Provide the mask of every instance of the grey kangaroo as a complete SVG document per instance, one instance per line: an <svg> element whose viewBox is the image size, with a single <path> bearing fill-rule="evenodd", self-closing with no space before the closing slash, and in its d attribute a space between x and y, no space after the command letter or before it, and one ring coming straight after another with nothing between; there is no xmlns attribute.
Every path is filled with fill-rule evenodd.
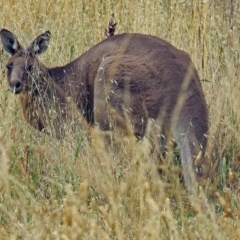
<svg viewBox="0 0 240 240"><path fill-rule="evenodd" d="M51 124L60 128L63 120L67 114L67 99L71 98L74 102L83 116L90 125L96 125L104 131L111 131L116 129L128 135L130 124L132 133L137 137L144 137L149 120L155 123L156 129L153 133L159 137L159 144L165 145L167 133L171 134L179 147L184 179L187 188L191 191L195 188L195 183L207 178L209 170L204 164L204 158L206 153L208 126L208 111L199 76L188 54L178 49L163 39L154 36L128 33L113 35L99 43L73 61L64 66L49 68L45 66L39 61L38 56L42 54L47 50L51 35L49 31L38 36L27 49L23 48L14 34L4 28L0 32L3 47L6 52L11 55L6 67L8 83L11 91L19 96L25 118L32 126L40 131L47 129ZM57 114L53 117L48 114L52 108ZM200 160L196 162L196 157L200 155Z"/></svg>

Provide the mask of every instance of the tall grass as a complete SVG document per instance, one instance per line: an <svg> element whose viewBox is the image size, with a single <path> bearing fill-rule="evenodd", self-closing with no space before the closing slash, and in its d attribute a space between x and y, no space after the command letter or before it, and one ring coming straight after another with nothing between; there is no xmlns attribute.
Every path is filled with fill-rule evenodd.
<svg viewBox="0 0 240 240"><path fill-rule="evenodd" d="M212 168L213 192L208 196L200 189L198 196L193 198L187 195L178 177L179 167L176 163L176 154L169 154L164 176L160 178L156 170L157 158L146 139L142 142L137 142L132 138L116 138L118 149L114 146L106 148L100 132L89 129L78 115L78 131L69 132L64 140L59 141L32 129L24 120L18 98L8 91L4 68L8 56L0 51L0 162L0 239L238 239L240 235L239 227L240 207L239 195L240 159L239 149L240 143L239 133L240 113L239 53L240 45L240 1L201 0L189 1L174 0L120 1L35 0L0 1L1 16L0 27L13 31L22 43L27 45L39 34L47 30L52 31L52 39L48 52L40 59L48 66L63 65L74 59L104 38L104 30L107 26L111 13L114 12L118 23L117 32L138 32L155 35L164 38L190 54L199 72L208 104L210 116L209 152Z"/></svg>

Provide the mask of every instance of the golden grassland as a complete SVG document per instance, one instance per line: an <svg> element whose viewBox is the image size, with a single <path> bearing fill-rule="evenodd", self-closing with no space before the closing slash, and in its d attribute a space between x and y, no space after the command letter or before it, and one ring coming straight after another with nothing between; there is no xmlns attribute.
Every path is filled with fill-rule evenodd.
<svg viewBox="0 0 240 240"><path fill-rule="evenodd" d="M108 24L111 13L115 13L117 24L117 33L130 32L137 32L155 35L167 40L190 54L199 72L209 108L210 118L209 151L212 165L213 193L207 195L200 189L198 197L188 196L178 178L179 166L176 159L176 153L169 154L167 163L165 180L161 180L156 170L157 158L151 150L149 141L136 142L134 138L116 138L118 145L117 155L113 145L106 149L100 133L95 129L89 129L79 115L78 131L70 131L64 140L60 141L38 132L31 128L24 120L18 97L9 92L4 71L8 56L0 51L0 201L0 239L240 239L240 202L239 197L240 157L239 153L240 139L239 135L240 111L240 84L239 80L240 64L239 58L240 44L240 1L200 0L185 1L181 0L114 1L72 0L9 0L0 2L0 28L6 28L14 32L20 41L26 46L39 34L47 30L52 32L51 44L47 52L40 59L48 66L53 66L66 64L106 37L104 31Z"/></svg>

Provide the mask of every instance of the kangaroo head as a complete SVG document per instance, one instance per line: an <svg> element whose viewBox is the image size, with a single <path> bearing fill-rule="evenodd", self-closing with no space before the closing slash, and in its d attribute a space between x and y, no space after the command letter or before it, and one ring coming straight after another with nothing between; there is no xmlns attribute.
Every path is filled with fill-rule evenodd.
<svg viewBox="0 0 240 240"><path fill-rule="evenodd" d="M47 70L40 62L37 57L42 54L47 50L49 44L51 33L48 31L38 36L27 49L24 49L17 39L17 37L11 32L3 28L0 32L1 40L4 50L11 56L6 66L7 72L7 77L10 89L13 93L18 94L25 91L28 91L34 88L37 90L39 83L44 77Z"/></svg>

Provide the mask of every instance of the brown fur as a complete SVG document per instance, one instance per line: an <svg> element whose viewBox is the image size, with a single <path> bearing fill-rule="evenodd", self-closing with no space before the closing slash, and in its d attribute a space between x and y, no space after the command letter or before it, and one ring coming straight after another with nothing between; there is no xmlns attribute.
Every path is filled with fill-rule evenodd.
<svg viewBox="0 0 240 240"><path fill-rule="evenodd" d="M62 67L48 68L41 63L36 56L46 51L50 36L49 31L41 35L25 50L21 47L14 35L6 30L0 30L4 49L12 55L8 63L8 79L10 87L18 89L25 118L32 126L39 130L46 128L48 123L46 113L41 109L43 105L39 104L39 96L44 99L46 94L51 103L53 99L52 94L56 95L58 108L65 114L65 109L61 105L66 106L66 97L69 97L77 104L78 108L89 124L95 123L103 130L112 130L117 128L127 133L130 125L135 136L144 137L147 124L150 118L154 123L156 128L154 134L159 137L159 143L166 144L160 136L167 131L171 132L181 151L181 155L184 178L188 188L192 191L194 181L193 168L197 168L197 177L206 177L209 170L200 163L195 167L193 163L195 157L201 150L204 157L207 144L208 120L208 113L204 95L198 74L188 54L160 38L148 35L136 34L126 34L114 35L101 42L72 62ZM25 70L28 65L34 66L33 74L29 75ZM19 45L14 48L5 43L7 38L12 38L12 46ZM40 91L33 90L36 83ZM57 120L61 121L62 114ZM64 91L64 96L59 93ZM34 74L39 76L35 79Z"/></svg>

